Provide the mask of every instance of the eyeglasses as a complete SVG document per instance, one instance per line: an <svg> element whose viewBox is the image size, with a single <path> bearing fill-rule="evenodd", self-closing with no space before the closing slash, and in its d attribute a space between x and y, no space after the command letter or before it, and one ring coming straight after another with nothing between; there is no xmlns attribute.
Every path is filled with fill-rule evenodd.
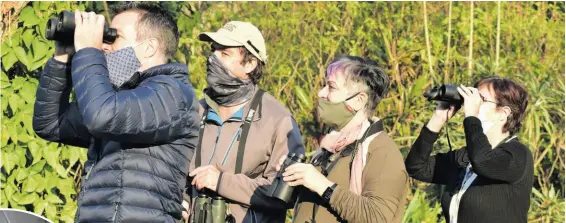
<svg viewBox="0 0 566 223"><path fill-rule="evenodd" d="M494 101L488 100L482 95L480 93L480 96L483 102L487 102L494 103L494 104L499 105L499 103Z"/></svg>

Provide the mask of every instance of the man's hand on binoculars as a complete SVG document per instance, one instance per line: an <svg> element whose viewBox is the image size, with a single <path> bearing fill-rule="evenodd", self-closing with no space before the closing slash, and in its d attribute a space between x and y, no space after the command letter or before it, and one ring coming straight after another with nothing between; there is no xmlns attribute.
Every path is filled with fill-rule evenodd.
<svg viewBox="0 0 566 223"><path fill-rule="evenodd" d="M105 19L104 16L95 14L94 12L81 12L77 10L74 12L75 18L75 32L74 41L75 49L78 51L82 49L92 47L92 48L101 49L102 47L103 32Z"/></svg>
<svg viewBox="0 0 566 223"><path fill-rule="evenodd" d="M468 87L461 85L462 86L458 87L458 91L460 94L464 99L464 111L465 117L473 116L477 117L479 113L480 106L482 102L482 99L477 88L469 87Z"/></svg>
<svg viewBox="0 0 566 223"><path fill-rule="evenodd" d="M199 190L206 188L216 192L217 188L217 184L220 174L220 172L219 167L218 169L216 165L205 165L207 166L202 166L197 168L191 172L190 171L189 176L194 178L190 184L194 186Z"/></svg>

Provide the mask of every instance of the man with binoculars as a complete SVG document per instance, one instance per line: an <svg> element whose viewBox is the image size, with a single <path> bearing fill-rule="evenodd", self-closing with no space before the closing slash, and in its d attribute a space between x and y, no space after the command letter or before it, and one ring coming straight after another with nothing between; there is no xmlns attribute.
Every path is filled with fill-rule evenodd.
<svg viewBox="0 0 566 223"><path fill-rule="evenodd" d="M182 195L188 172L189 162L196 144L198 128L197 103L193 89L188 80L187 65L167 62L175 54L179 36L177 26L171 15L164 9L143 3L127 3L117 10L110 26L105 25L105 18L92 12L65 12L57 19L49 21L47 32L48 39L56 40L55 56L47 62L40 79L34 111L33 128L39 136L50 141L88 148L88 159L85 165L75 222L178 222L182 217L181 209ZM69 103L70 93L74 89L74 101Z"/></svg>
<svg viewBox="0 0 566 223"><path fill-rule="evenodd" d="M291 153L304 154L304 148L298 126L291 114L282 104L259 88L257 84L262 75L262 69L267 61L267 53L264 39L259 29L250 23L239 21L231 21L215 32L207 32L199 34L199 40L211 43L212 52L208 58L206 78L208 85L201 100L199 113L202 117L198 145L190 167L188 192L195 202L185 201L184 205L190 210L184 217L188 218L189 213L193 222L223 222L228 219L238 222L284 222L287 208L291 207L294 202L283 202L271 195L268 190L277 174L276 167L279 158Z"/></svg>

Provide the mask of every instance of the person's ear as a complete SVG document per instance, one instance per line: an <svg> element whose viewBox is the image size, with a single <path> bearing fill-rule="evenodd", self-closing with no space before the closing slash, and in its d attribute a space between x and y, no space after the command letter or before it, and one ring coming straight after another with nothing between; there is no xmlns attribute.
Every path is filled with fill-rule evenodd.
<svg viewBox="0 0 566 223"><path fill-rule="evenodd" d="M360 92L357 96L354 101L355 102L354 109L357 111L359 111L363 109L367 103L369 98L367 94L364 92Z"/></svg>
<svg viewBox="0 0 566 223"><path fill-rule="evenodd" d="M154 56L157 54L159 47L159 41L155 38L149 38L151 39L147 39L142 49L143 49L143 54L145 58L149 58Z"/></svg>
<svg viewBox="0 0 566 223"><path fill-rule="evenodd" d="M511 108L508 106L504 106L499 109L502 111L502 112L500 116L500 120L503 121L505 121L510 117L511 113Z"/></svg>
<svg viewBox="0 0 566 223"><path fill-rule="evenodd" d="M258 60L255 58L250 61L245 63L244 68L246 74L250 74L258 65Z"/></svg>

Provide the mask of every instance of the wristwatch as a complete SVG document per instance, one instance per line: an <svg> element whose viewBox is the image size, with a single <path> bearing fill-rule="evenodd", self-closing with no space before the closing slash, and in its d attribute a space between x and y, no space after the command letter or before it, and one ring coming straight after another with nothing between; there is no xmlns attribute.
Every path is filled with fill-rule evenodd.
<svg viewBox="0 0 566 223"><path fill-rule="evenodd" d="M322 199L327 203L330 203L330 200L333 193L337 185L335 182L334 184L330 186L326 189L322 195Z"/></svg>

